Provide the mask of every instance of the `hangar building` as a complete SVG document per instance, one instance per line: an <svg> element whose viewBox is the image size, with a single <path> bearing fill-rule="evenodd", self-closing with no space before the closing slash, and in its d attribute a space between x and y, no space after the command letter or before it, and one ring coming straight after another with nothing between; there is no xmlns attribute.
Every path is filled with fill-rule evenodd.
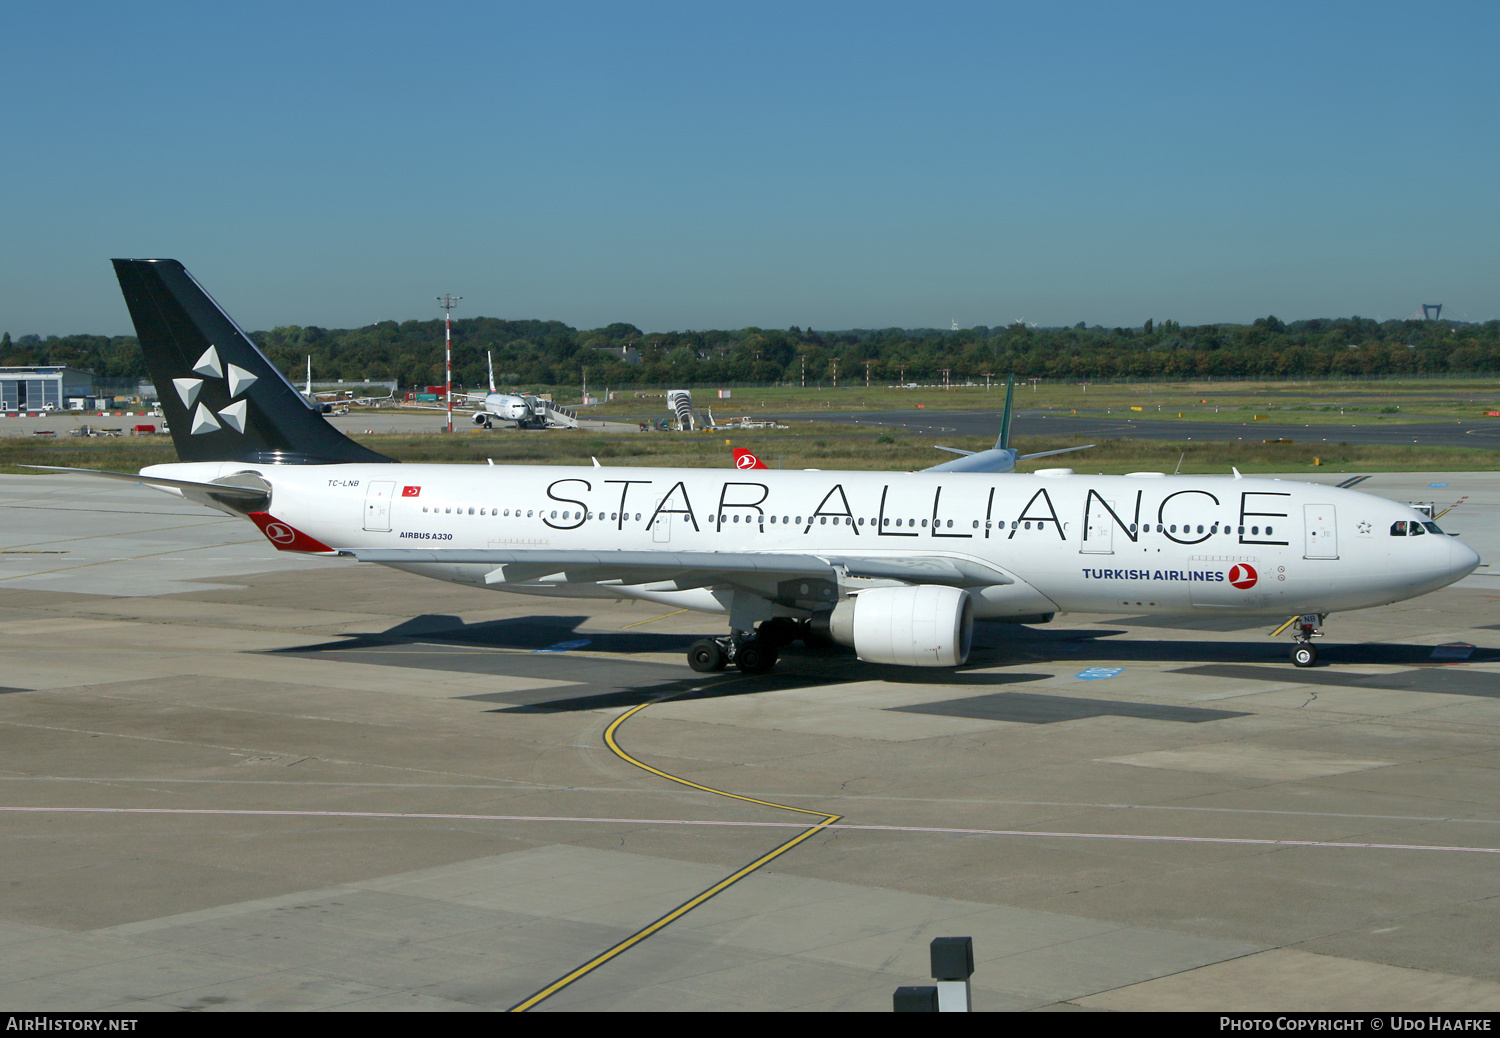
<svg viewBox="0 0 1500 1038"><path fill-rule="evenodd" d="M42 366L0 367L0 410L11 411L25 410L40 411L49 405L56 410L65 410L67 397L88 397L93 395L93 372L64 367Z"/></svg>

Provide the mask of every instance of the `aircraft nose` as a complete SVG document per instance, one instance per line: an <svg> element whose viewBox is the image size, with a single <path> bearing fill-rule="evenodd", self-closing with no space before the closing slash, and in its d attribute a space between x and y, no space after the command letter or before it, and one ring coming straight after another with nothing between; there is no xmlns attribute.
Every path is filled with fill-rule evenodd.
<svg viewBox="0 0 1500 1038"><path fill-rule="evenodd" d="M1480 557L1476 551L1457 538L1449 538L1449 571L1453 581L1469 574L1479 565Z"/></svg>

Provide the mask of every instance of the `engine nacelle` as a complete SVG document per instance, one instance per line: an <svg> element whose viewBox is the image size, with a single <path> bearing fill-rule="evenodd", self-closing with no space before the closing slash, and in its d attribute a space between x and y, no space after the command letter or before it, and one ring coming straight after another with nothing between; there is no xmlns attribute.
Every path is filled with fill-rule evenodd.
<svg viewBox="0 0 1500 1038"><path fill-rule="evenodd" d="M485 412L475 412L472 417L472 421L477 426L485 426L491 417Z"/></svg>
<svg viewBox="0 0 1500 1038"><path fill-rule="evenodd" d="M969 595L961 589L931 584L866 590L840 603L832 612L814 617L814 631L840 644L852 646L861 660L874 663L931 667L952 667L965 663L972 643L973 607Z"/></svg>

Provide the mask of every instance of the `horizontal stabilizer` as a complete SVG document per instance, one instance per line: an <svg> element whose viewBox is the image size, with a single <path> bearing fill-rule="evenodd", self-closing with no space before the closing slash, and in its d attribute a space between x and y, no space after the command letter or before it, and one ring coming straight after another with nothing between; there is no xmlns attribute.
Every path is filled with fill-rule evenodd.
<svg viewBox="0 0 1500 1038"><path fill-rule="evenodd" d="M200 482L137 474L55 466L24 465L20 467L52 471L73 473L118 480L139 484L206 493L216 496L244 501L263 501L269 498L269 487L231 485L214 482Z"/></svg>

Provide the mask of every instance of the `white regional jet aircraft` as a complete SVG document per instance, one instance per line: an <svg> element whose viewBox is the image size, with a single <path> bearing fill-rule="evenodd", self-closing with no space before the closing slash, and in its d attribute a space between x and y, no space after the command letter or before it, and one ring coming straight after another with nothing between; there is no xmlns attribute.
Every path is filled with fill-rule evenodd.
<svg viewBox="0 0 1500 1038"><path fill-rule="evenodd" d="M734 664L747 674L769 671L780 644L809 630L854 649L862 660L907 666L952 667L966 662L974 619L1037 622L1072 611L1300 617L1293 655L1299 667L1317 661L1311 640L1327 613L1388 604L1442 588L1474 570L1478 555L1409 507L1349 490L1268 479L1160 475L1084 476L1065 469L1022 475L691 469L621 469L397 464L345 438L321 418L175 260L114 260L150 371L159 389L181 462L119 475L252 520L278 549L355 558L470 586L538 595L631 598L728 615L729 636L695 642L688 657L699 671Z"/></svg>

